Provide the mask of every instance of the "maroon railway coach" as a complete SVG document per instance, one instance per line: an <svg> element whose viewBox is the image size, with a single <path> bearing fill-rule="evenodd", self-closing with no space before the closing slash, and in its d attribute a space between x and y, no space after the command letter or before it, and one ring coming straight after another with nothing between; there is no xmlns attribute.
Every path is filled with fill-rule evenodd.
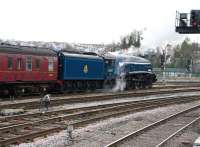
<svg viewBox="0 0 200 147"><path fill-rule="evenodd" d="M22 46L4 45L0 45L0 94L8 94L14 91L17 94L24 93L28 93L43 92L49 90L54 87L57 80L57 70L58 64L57 55L53 50L45 48L39 48Z"/></svg>

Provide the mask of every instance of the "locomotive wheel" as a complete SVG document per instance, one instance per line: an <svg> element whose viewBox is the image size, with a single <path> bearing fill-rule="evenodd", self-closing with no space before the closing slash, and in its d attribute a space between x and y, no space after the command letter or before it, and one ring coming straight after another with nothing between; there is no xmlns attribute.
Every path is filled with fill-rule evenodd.
<svg viewBox="0 0 200 147"><path fill-rule="evenodd" d="M72 88L73 91L77 91L78 89L78 85L77 81L73 81Z"/></svg>
<svg viewBox="0 0 200 147"><path fill-rule="evenodd" d="M65 91L68 92L72 92L73 88L73 81L66 81L65 86Z"/></svg>
<svg viewBox="0 0 200 147"><path fill-rule="evenodd" d="M95 81L91 81L90 90L94 91L95 89L96 91L96 86Z"/></svg>
<svg viewBox="0 0 200 147"><path fill-rule="evenodd" d="M82 81L81 82L81 86L82 84L81 90L84 90L85 89L84 84L86 82Z"/></svg>
<svg viewBox="0 0 200 147"><path fill-rule="evenodd" d="M152 88L153 84L152 86L152 80L149 80L148 84L147 82L148 88Z"/></svg>
<svg viewBox="0 0 200 147"><path fill-rule="evenodd" d="M134 82L132 82L131 87L132 89L136 89L136 83Z"/></svg>
<svg viewBox="0 0 200 147"><path fill-rule="evenodd" d="M90 81L87 81L86 84L86 89L89 90L90 90L90 86L91 88L90 84L91 86Z"/></svg>
<svg viewBox="0 0 200 147"><path fill-rule="evenodd" d="M146 83L144 82L143 81L141 87L142 85L142 89L145 89L146 87Z"/></svg>
<svg viewBox="0 0 200 147"><path fill-rule="evenodd" d="M126 88L124 89L128 90L131 89L131 83L132 82L128 81L126 83Z"/></svg>
<svg viewBox="0 0 200 147"><path fill-rule="evenodd" d="M151 82L149 85L148 83L148 88L153 88L151 87L153 86Z"/></svg>
<svg viewBox="0 0 200 147"><path fill-rule="evenodd" d="M140 83L141 82L137 81L135 83L135 89L140 89Z"/></svg>
<svg viewBox="0 0 200 147"><path fill-rule="evenodd" d="M86 90L87 88L87 82L83 81L83 90Z"/></svg>
<svg viewBox="0 0 200 147"><path fill-rule="evenodd" d="M78 84L78 89L81 91L85 90L84 89L84 81L79 81Z"/></svg>
<svg viewBox="0 0 200 147"><path fill-rule="evenodd" d="M77 89L78 91L81 90L82 87L81 82L82 81L77 81Z"/></svg>
<svg viewBox="0 0 200 147"><path fill-rule="evenodd" d="M96 84L96 88L99 89L101 88L100 83L101 82L96 81L95 84Z"/></svg>

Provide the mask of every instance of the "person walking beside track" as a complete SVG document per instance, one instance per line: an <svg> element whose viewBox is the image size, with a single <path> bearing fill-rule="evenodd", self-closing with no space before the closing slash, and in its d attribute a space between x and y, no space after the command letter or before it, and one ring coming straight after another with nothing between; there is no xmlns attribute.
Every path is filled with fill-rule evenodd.
<svg viewBox="0 0 200 147"><path fill-rule="evenodd" d="M44 97L43 96L40 100L40 109L39 109L40 111L43 107L47 110L45 111L48 111L50 104L51 99L50 98L51 95L49 94L45 94Z"/></svg>

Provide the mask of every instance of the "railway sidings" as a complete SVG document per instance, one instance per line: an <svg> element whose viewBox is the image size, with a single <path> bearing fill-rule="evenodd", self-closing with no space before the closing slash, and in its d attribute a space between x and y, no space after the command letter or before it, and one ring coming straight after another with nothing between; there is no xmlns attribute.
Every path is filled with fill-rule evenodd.
<svg viewBox="0 0 200 147"><path fill-rule="evenodd" d="M183 105L189 103L199 103L200 99L198 92L199 88L196 86L191 87L187 86L189 87L185 87L162 89L157 89L132 91L121 92L117 93L100 94L85 94L81 96L77 95L53 99L52 107L54 108L49 111L43 112L36 111L37 107L38 99L33 99L32 101L26 100L15 101L13 108L19 108L23 105L26 105L26 109L27 113L19 115L8 116L4 116L0 117L0 143L1 147L18 144L25 142L31 142L40 137L45 137L59 132L68 128L68 126L73 126L75 130L87 127L89 125L113 118L119 118L127 115L134 114L140 112L144 112L156 109L161 108L178 105ZM65 104L65 101L68 105L73 105L76 107L65 107L59 108L58 106ZM6 102L1 104L6 106L3 108L9 108L9 102ZM32 106L25 103L24 102L32 103ZM169 138L166 142L170 143ZM83 105L78 105L81 103ZM23 101L23 103L19 102ZM74 145L76 146L76 142Z"/></svg>

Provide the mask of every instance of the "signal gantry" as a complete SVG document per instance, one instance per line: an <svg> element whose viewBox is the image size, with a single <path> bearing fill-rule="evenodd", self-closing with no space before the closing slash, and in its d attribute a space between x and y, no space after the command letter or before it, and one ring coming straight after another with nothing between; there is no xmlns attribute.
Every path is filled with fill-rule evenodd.
<svg viewBox="0 0 200 147"><path fill-rule="evenodd" d="M191 10L191 12L189 13L179 13L177 10L176 14L175 29L175 31L181 34L200 34L200 10Z"/></svg>

